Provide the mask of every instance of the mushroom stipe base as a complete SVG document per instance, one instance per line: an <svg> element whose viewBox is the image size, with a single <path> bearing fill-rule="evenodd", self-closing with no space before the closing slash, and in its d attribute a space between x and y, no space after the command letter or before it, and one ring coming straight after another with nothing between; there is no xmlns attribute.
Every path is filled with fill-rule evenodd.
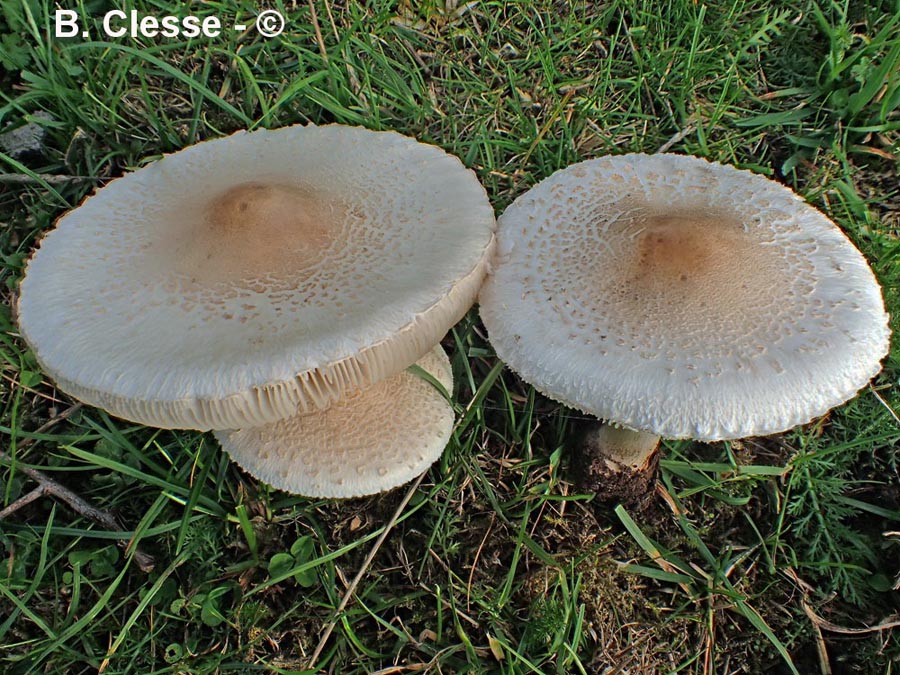
<svg viewBox="0 0 900 675"><path fill-rule="evenodd" d="M648 503L658 474L660 437L654 434L630 430L608 424L593 423L581 436L572 449L573 457L574 480L580 491L596 494L602 503L617 502L641 508Z"/></svg>

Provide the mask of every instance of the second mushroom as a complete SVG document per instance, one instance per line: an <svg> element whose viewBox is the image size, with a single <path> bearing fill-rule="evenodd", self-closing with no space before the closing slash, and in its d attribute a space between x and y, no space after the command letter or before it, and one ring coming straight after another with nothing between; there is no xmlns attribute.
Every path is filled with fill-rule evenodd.
<svg viewBox="0 0 900 675"><path fill-rule="evenodd" d="M591 441L598 461L587 462L588 481L616 499L637 498L646 487L659 437L722 440L777 433L808 421L850 398L878 372L889 343L888 321L878 283L863 256L832 222L785 187L758 175L694 157L661 154L606 157L582 162L555 173L516 200L498 220L498 249L491 273L480 294L481 314L498 356L538 390L553 399L618 425L601 429Z"/></svg>

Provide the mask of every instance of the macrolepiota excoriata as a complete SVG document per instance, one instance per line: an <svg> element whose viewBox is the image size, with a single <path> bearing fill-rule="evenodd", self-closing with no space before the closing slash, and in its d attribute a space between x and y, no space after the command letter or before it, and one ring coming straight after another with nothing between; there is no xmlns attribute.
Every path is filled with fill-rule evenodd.
<svg viewBox="0 0 900 675"><path fill-rule="evenodd" d="M43 368L67 393L125 419L165 428L238 429L263 425L329 407L345 397L399 373L429 353L454 323L471 307L485 274L495 230L493 211L478 178L455 157L434 146L394 133L337 125L311 126L244 132L197 144L111 182L61 218L28 263L18 302L18 325Z"/></svg>
<svg viewBox="0 0 900 675"><path fill-rule="evenodd" d="M628 431L601 431L616 448L594 470L611 474L647 469L659 436L712 441L778 433L807 422L855 395L878 371L889 344L888 320L879 286L863 256L837 226L787 188L762 176L694 157L638 154L588 160L557 172L517 199L498 220L498 246L492 270L479 296L481 314L496 353L527 382L551 398L624 427Z"/></svg>
<svg viewBox="0 0 900 675"><path fill-rule="evenodd" d="M213 432L229 456L248 472L266 482L290 492L317 497L343 498L376 493L404 483L421 473L440 456L452 433L455 414L452 406L439 389L418 374L404 371L343 398L325 410L296 415L271 424L233 431ZM453 393L453 379L448 357L439 345L416 364L438 381L447 393Z"/></svg>

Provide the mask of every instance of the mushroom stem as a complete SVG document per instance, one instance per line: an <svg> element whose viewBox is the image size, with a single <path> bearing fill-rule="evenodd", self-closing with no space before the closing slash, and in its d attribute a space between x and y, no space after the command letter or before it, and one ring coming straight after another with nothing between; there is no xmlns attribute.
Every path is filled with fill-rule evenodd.
<svg viewBox="0 0 900 675"><path fill-rule="evenodd" d="M659 461L657 449L661 438L653 433L637 431L609 424L603 424L590 428L583 436L575 449L575 462L579 475L579 488L596 494L601 501L612 501L640 505L648 496L656 477Z"/></svg>

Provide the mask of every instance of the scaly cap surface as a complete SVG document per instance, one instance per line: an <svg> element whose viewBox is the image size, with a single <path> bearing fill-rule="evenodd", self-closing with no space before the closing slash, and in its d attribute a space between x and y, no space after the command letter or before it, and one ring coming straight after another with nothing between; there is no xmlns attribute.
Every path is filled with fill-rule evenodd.
<svg viewBox="0 0 900 675"><path fill-rule="evenodd" d="M517 199L498 220L498 252L479 298L481 314L498 356L539 390L564 404L628 426L672 438L725 439L779 432L810 420L852 396L877 373L888 349L889 329L879 286L863 256L831 221L788 189L761 176L697 158L674 155L629 155L588 160L557 172Z"/></svg>
<svg viewBox="0 0 900 675"><path fill-rule="evenodd" d="M372 494L388 490L410 480L422 472L440 456L451 435L454 421L454 409L433 384L413 373L405 371L337 402L326 410L302 414L268 425L234 431L215 431L215 435L231 458L249 473L278 489L313 497L346 498ZM449 358L439 344L417 364L441 383L450 394L454 388Z"/></svg>
<svg viewBox="0 0 900 675"><path fill-rule="evenodd" d="M484 277L495 226L492 208L475 175L443 150L394 133L334 125L261 130L200 143L109 183L59 220L28 265L19 300L19 326L45 371L68 393L124 418L161 427L223 429L263 424L304 411L325 408L346 394L401 371L429 351L472 304Z"/></svg>

